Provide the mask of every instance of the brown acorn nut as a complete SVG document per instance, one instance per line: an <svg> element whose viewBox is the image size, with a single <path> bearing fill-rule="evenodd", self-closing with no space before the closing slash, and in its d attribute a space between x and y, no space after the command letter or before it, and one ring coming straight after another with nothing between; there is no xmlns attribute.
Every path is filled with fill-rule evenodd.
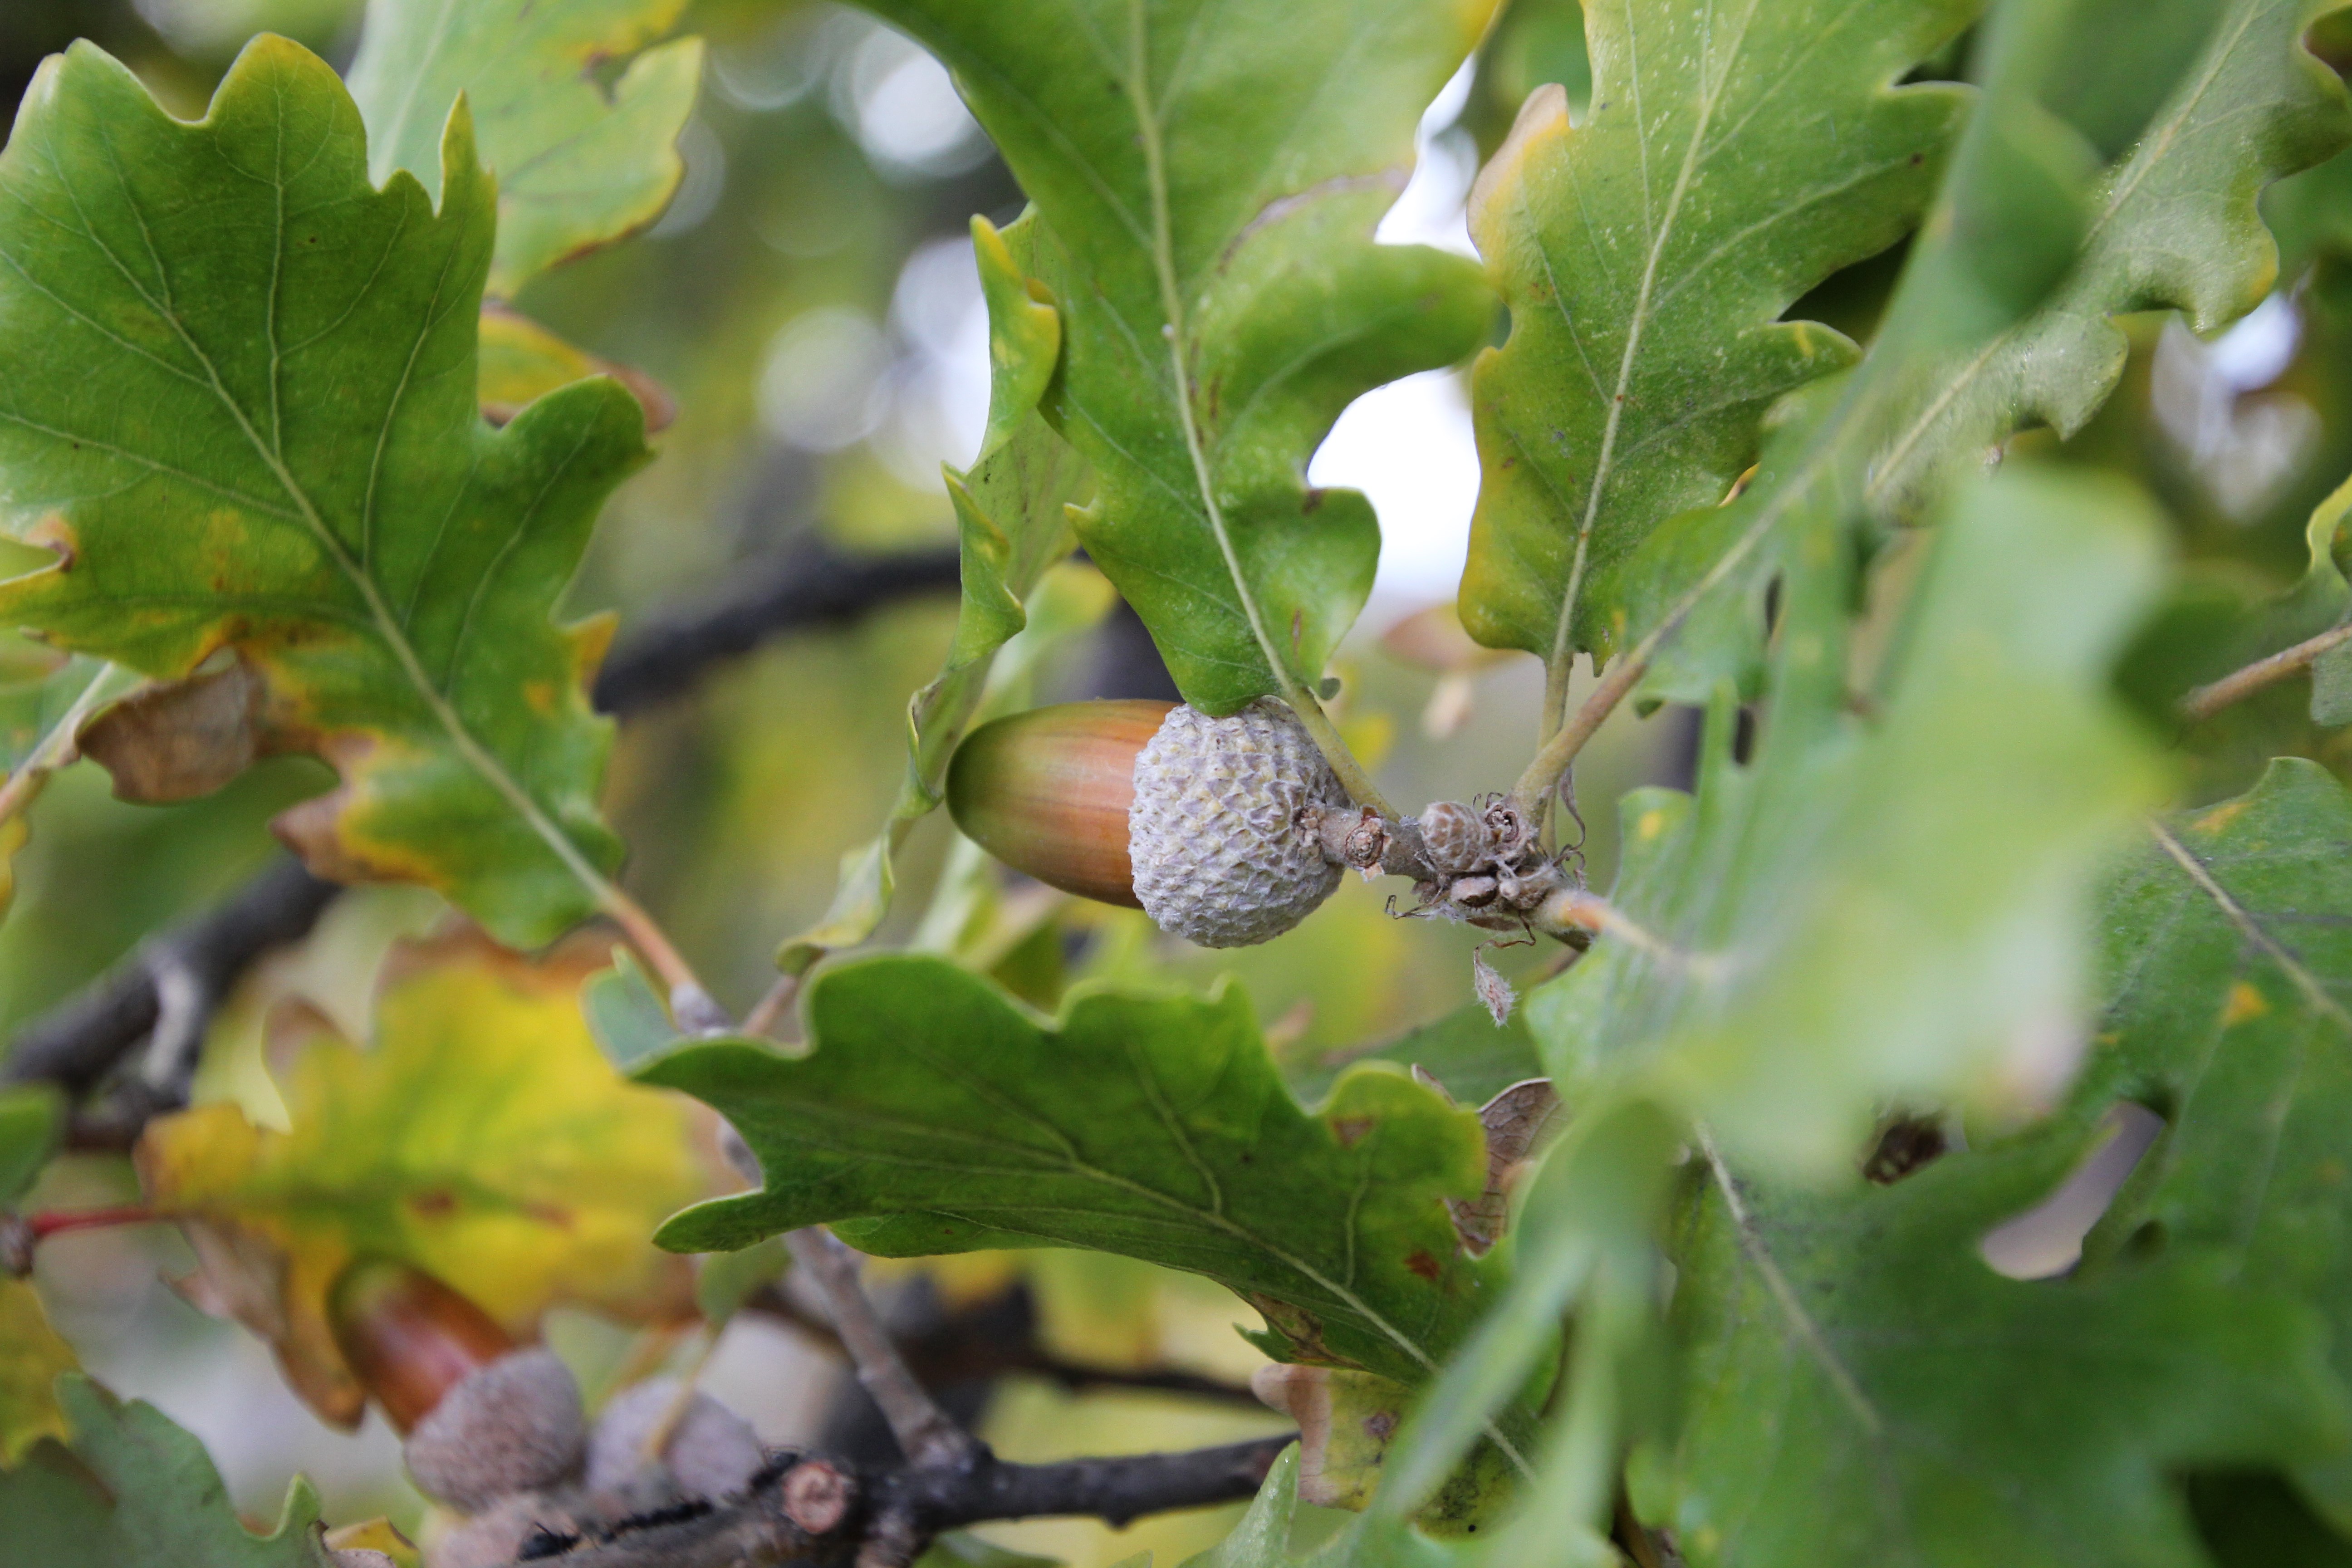
<svg viewBox="0 0 2352 1568"><path fill-rule="evenodd" d="M1135 700L1068 703L1033 710L982 725L963 741L950 764L946 791L950 812L963 833L998 859L1055 888L1104 902L1141 909L1133 887L1129 820L1134 795L1135 757L1158 731L1175 705L1165 701Z"/></svg>
<svg viewBox="0 0 2352 1568"><path fill-rule="evenodd" d="M1078 703L1038 710L983 726L965 741L950 770L949 807L966 834L1007 863L1066 891L1144 909L1162 930L1206 947L1233 947L1265 942L1297 924L1333 891L1340 874L1314 829L1315 814L1345 808L1348 797L1304 728L1286 706L1261 699L1232 715L1214 719L1187 705L1144 702Z"/></svg>
<svg viewBox="0 0 2352 1568"><path fill-rule="evenodd" d="M394 1430L404 1436L463 1379L518 1348L515 1340L476 1304L431 1276L401 1262L363 1258L346 1268L330 1291L329 1318L337 1344L361 1383L380 1404Z"/></svg>

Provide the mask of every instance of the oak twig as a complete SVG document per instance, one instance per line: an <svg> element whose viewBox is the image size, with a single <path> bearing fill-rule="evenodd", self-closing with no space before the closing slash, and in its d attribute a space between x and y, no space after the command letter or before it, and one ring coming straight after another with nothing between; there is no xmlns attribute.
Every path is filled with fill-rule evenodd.
<svg viewBox="0 0 2352 1568"><path fill-rule="evenodd" d="M898 1332L892 1336L900 1358L926 1389L1023 1374L1052 1383L1067 1391L1116 1389L1181 1395L1258 1410L1265 1408L1247 1385L1170 1367L1126 1368L1080 1362L1055 1353L1037 1342L1034 1308L1024 1287L945 1315L935 1326L915 1333ZM745 1310L779 1319L793 1331L830 1353L847 1356L835 1330L772 1284L756 1292L744 1303Z"/></svg>
<svg viewBox="0 0 2352 1568"><path fill-rule="evenodd" d="M987 1521L1052 1516L1091 1516L1120 1526L1146 1514L1238 1500L1252 1496L1292 1435L1194 1450L1029 1465L1005 1463L982 1450L972 1463L950 1468L912 1467L869 1477L852 1477L823 1459L803 1459L761 1477L745 1493L709 1507L689 1507L622 1524L594 1537L561 1542L529 1561L555 1568L783 1568L787 1564L840 1564L863 1556L884 1529L903 1529L919 1542L942 1530ZM819 1511L794 1503L813 1493L823 1504Z"/></svg>
<svg viewBox="0 0 2352 1568"><path fill-rule="evenodd" d="M305 936L340 888L315 877L291 858L281 858L222 904L152 937L124 961L80 993L20 1028L0 1071L0 1083L54 1082L77 1098L87 1097L165 1017L166 991L184 996L169 1032L178 1041L203 1031L192 1006L205 1016L250 964L268 950ZM145 1087L167 1100L186 1087L175 1078L194 1063L177 1058L167 1065L168 1076Z"/></svg>
<svg viewBox="0 0 2352 1568"><path fill-rule="evenodd" d="M2189 721L2202 721L2231 705L2273 684L2310 668L2321 656L2352 640L2352 622L2344 623L2295 645L2255 661L2215 681L2193 689L2179 700L2178 712Z"/></svg>
<svg viewBox="0 0 2352 1568"><path fill-rule="evenodd" d="M806 1271L821 1291L833 1321L833 1328L862 1384L881 1410L903 1454L914 1467L955 1468L968 1465L980 1452L979 1446L946 1415L908 1369L858 1279L856 1264L849 1248L819 1226L789 1232L784 1238L796 1264Z"/></svg>

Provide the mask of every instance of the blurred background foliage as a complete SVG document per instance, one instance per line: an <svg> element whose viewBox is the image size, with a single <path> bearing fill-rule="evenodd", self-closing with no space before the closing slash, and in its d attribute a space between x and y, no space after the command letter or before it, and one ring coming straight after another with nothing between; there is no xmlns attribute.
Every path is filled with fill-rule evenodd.
<svg viewBox="0 0 2352 1568"><path fill-rule="evenodd" d="M986 327L966 220L1016 216L1022 198L937 64L898 34L845 7L801 0L697 0L681 26L710 40L704 97L683 138L687 177L653 231L535 281L514 304L587 350L658 378L679 405L655 463L611 507L571 605L638 617L714 592L814 532L846 552L883 551L953 538L939 464L971 459L987 398ZM775 944L824 912L841 854L877 830L903 772L906 699L937 669L955 613L949 595L888 607L847 628L775 641L622 729L609 804L633 850L627 879L736 1009L764 989ZM2342 159L2272 191L2267 207L2284 250L2279 293L2212 343L2159 317L2131 321L2131 369L2104 412L2058 456L2138 472L2170 512L2187 571L2126 686L2228 668L2217 612L2280 592L2302 573L2308 512L2352 466L2352 201ZM1415 803L1499 787L1525 761L1541 679L1530 658L1468 656L1444 635L1477 472L1459 382L1442 372L1371 395L1340 424L1312 477L1370 490L1390 544L1379 592L1342 663L1342 721L1399 800ZM207 1440L243 1506L266 1509L297 1468L321 1483L331 1519L417 1512L380 1424L350 1439L323 1431L283 1389L257 1341L196 1312L156 1281L188 1266L179 1242L151 1229L80 1236L42 1250L43 1291L89 1368L125 1394L149 1396ZM1086 978L1199 987L1234 973L1300 1080L1468 1003L1471 931L1391 918L1386 889L1352 883L1294 933L1258 949L1214 954L1159 937L1138 914L1059 901L996 961L1000 978L1041 1007ZM329 781L314 763L275 761L206 800L164 809L116 804L94 767L61 775L37 805L13 918L0 928L0 1026L13 1026L77 988L168 920L222 896L274 853L268 816ZM1228 1327L1246 1310L1212 1286L1109 1258L1056 1253L1025 1262L959 1258L907 1287L935 1308L983 1298L1024 1272L1047 1342L1068 1355L1244 1377L1256 1358ZM126 60L174 110L192 116L246 38L273 29L347 64L360 22L355 0L12 0L0 6L0 95L14 103L44 55L86 37ZM1580 110L1590 84L1575 0L1519 0L1425 121L1421 166L1382 235L1467 247L1460 213L1472 177L1534 85L1559 80ZM384 943L438 917L429 895L368 890L341 902L305 947L269 961L216 1024L202 1089L255 1102L268 1003L297 992L357 1032ZM1086 1394L1019 1380L995 1392L984 1430L1013 1458L1184 1446L1275 1428L1271 1415L1164 1395ZM775 1442L824 1434L831 1371L789 1334L745 1317L723 1336L706 1377ZM1611 876L1614 796L1636 784L1685 778L1694 737L1685 714L1617 717L1579 770L1594 881ZM1119 614L1049 660L1041 697L1173 695L1138 624ZM2293 682L2241 709L2180 760L2203 798L2242 788L2305 698ZM1231 1510L1109 1531L1087 1522L1004 1528L998 1538L1088 1564L1156 1546L1166 1562L1218 1536ZM589 1383L698 1351L570 1314L550 1331ZM1833 277L1791 311L1869 336L1899 258L1890 254ZM935 816L910 843L886 943L914 932L953 835ZM61 1161L39 1201L55 1207L135 1196L120 1160ZM1496 957L1525 981L1558 960L1525 947ZM2343 771L2345 741L2308 730L2302 749ZM2350 22L2316 40L2334 64L2352 59Z"/></svg>

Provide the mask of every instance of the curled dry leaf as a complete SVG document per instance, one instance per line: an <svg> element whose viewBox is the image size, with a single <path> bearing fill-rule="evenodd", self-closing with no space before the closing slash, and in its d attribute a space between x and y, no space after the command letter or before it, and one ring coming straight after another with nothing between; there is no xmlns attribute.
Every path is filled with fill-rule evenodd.
<svg viewBox="0 0 2352 1568"><path fill-rule="evenodd" d="M678 1099L634 1087L617 1076L591 1039L576 1000L583 979L603 963L586 940L536 963L514 957L468 931L402 949L387 965L372 1050L328 1037L302 1047L281 1083L291 1125L285 1132L255 1126L236 1106L215 1103L151 1123L135 1153L151 1205L183 1223L200 1261L187 1291L205 1309L239 1319L272 1342L290 1384L325 1419L346 1426L357 1421L365 1396L329 1329L328 1291L351 1261L367 1256L412 1263L478 1303L510 1332L528 1338L543 1309L559 1300L588 1304L627 1321L661 1321L691 1312L691 1282L683 1260L663 1257L646 1239L668 1211L724 1186L707 1115Z"/></svg>
<svg viewBox="0 0 2352 1568"><path fill-rule="evenodd" d="M1565 1124L1564 1107L1549 1079L1530 1079L1504 1089L1481 1109L1480 1119L1486 1134L1488 1173L1486 1186L1478 1197L1469 1200L1448 1199L1447 1205L1465 1249L1475 1257L1483 1256L1500 1237L1507 1222L1510 1190L1518 1173Z"/></svg>

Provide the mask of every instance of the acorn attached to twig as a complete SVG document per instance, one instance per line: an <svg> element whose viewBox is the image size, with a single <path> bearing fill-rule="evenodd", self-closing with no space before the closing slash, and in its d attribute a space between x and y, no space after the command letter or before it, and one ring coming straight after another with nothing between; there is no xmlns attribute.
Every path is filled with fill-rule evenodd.
<svg viewBox="0 0 2352 1568"><path fill-rule="evenodd" d="M949 809L964 833L1005 863L1055 887L1103 901L1143 908L1161 929L1206 947L1234 947L1262 942L1293 928L1331 894L1341 874L1316 830L1323 816L1347 807L1348 796L1305 729L1284 704L1261 699L1234 715L1214 719L1189 706L1146 701L1081 702L1035 710L983 725L965 740L950 768Z"/></svg>

